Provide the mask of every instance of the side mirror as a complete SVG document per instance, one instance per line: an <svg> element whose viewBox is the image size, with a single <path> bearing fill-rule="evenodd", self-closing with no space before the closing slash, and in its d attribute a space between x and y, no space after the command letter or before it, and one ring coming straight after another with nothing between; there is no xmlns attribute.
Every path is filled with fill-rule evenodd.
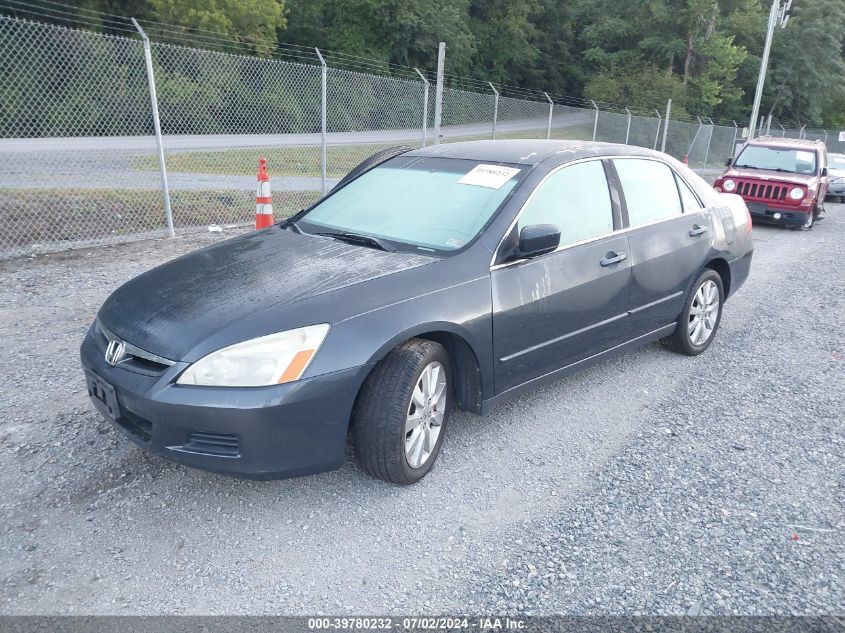
<svg viewBox="0 0 845 633"><path fill-rule="evenodd" d="M828 168L829 167L823 167L821 171L821 177L826 177L829 175Z"/></svg>
<svg viewBox="0 0 845 633"><path fill-rule="evenodd" d="M557 226L549 224L538 224L524 227L520 232L516 255L524 259L534 257L556 250L560 243L560 230Z"/></svg>
<svg viewBox="0 0 845 633"><path fill-rule="evenodd" d="M730 167L732 164L733 160L732 158L728 158L727 160L726 158L725 165L726 167Z"/></svg>

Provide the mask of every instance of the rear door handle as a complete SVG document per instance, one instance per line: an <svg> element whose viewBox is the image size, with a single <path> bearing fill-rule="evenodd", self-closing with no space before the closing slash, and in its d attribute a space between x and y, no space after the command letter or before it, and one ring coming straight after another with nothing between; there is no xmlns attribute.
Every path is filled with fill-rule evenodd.
<svg viewBox="0 0 845 633"><path fill-rule="evenodd" d="M612 251L607 253L605 257L600 260L601 267L606 267L618 263L627 259L627 254L624 252L616 252Z"/></svg>
<svg viewBox="0 0 845 633"><path fill-rule="evenodd" d="M702 234L707 231L707 227L701 226L696 224L688 232L689 236L694 237Z"/></svg>

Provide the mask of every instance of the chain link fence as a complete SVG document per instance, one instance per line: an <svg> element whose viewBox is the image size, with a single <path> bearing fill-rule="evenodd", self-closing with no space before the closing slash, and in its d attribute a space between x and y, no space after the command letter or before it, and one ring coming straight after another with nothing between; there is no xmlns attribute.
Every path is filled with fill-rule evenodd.
<svg viewBox="0 0 845 633"><path fill-rule="evenodd" d="M154 42L150 43L174 227L180 231L253 223L257 160L262 155L268 158L277 217L310 205L364 158L385 147L403 145L414 147L434 142L435 87L423 75L417 80L324 66L315 51L314 63L274 59ZM0 257L134 239L165 234L165 216L159 163L142 41L0 15ZM663 115L574 106L521 92L444 87L439 141L518 138L598 140L666 150L706 176L716 175L742 135L737 127L671 118L663 139ZM845 152L845 144L823 131L787 130L776 126L772 135L824 139L831 151Z"/></svg>

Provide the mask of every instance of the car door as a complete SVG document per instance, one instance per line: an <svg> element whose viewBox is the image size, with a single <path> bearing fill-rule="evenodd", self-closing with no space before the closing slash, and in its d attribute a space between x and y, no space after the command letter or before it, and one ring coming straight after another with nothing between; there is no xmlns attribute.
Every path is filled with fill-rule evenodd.
<svg viewBox="0 0 845 633"><path fill-rule="evenodd" d="M561 243L556 251L531 259L518 259L499 263L491 269L496 389L499 393L615 345L627 338L623 322L627 315L628 286L631 276L627 237L618 231L621 227L621 208L612 199L602 159L591 159L557 168L542 180L528 199L508 237L499 248L516 238L523 227L539 224L553 224L561 230Z"/></svg>
<svg viewBox="0 0 845 633"><path fill-rule="evenodd" d="M674 322L682 310L685 294L692 277L704 263L712 242L714 229L709 211L703 208L698 199L682 178L667 164L656 158L614 158L612 163L619 180L623 196L623 217L628 227L632 276L630 287L631 326L639 336Z"/></svg>

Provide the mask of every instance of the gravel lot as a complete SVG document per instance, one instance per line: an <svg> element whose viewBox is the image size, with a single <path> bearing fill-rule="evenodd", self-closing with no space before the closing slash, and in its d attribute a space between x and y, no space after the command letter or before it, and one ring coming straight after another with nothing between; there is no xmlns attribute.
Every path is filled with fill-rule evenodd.
<svg viewBox="0 0 845 633"><path fill-rule="evenodd" d="M87 399L76 350L101 303L116 286L152 266L222 237L206 234L0 262L0 371L0 612L7 614L456 613L843 614L845 590L845 333L842 316L845 312L845 205L828 204L829 217L807 233L755 227L756 256L748 284L726 305L721 331L708 353L694 359L671 354L656 344L591 369L505 405L484 418L462 413L454 416L439 464L425 481L406 489L367 479L349 459L341 470L313 477L277 482L249 482L202 473L147 456L100 419Z"/></svg>

